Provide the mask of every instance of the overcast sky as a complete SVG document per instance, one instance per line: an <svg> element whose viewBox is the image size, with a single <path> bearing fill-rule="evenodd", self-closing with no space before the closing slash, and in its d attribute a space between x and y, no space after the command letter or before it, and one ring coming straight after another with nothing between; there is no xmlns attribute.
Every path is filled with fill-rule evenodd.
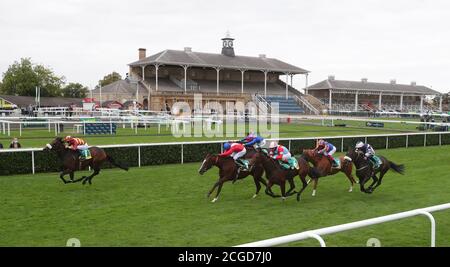
<svg viewBox="0 0 450 267"><path fill-rule="evenodd" d="M147 48L147 56L165 49L182 49L186 46L192 47L194 51L219 53L221 49L220 40L228 29L235 40L235 51L237 55L255 56L262 54L282 60L310 71L309 84L321 81L332 73L337 79L358 80L365 76L369 81L386 82L395 78L399 84L414 81L442 92L448 92L450 88L450 1L442 0L316 0L312 1L222 0L145 1L129 0L125 1L107 0L103 1L73 0L0 0L0 73L5 72L9 65L23 57L31 57L33 61L51 67L56 74L65 76L68 82L80 82L92 88L106 74L116 70L124 76L128 69L127 64L136 61L139 47ZM304 79L299 75L294 85L299 88L304 87Z"/></svg>

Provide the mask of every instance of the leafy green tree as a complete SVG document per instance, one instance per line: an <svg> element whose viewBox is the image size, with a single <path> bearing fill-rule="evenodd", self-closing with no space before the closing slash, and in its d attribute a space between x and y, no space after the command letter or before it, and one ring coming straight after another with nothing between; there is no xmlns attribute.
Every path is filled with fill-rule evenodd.
<svg viewBox="0 0 450 267"><path fill-rule="evenodd" d="M62 90L63 95L64 97L77 98L84 98L87 96L88 92L88 88L79 83L69 83L69 84L65 86Z"/></svg>
<svg viewBox="0 0 450 267"><path fill-rule="evenodd" d="M3 75L0 91L5 94L27 96L34 96L36 86L40 87L41 96L61 96L61 89L65 82L65 76L58 76L50 69L42 65L36 64L33 63L30 58L21 58L20 62L16 61L8 67L7 71Z"/></svg>
<svg viewBox="0 0 450 267"><path fill-rule="evenodd" d="M101 86L105 86L119 80L122 80L122 78L120 74L114 71L114 72L111 73L103 77L103 79L99 80L99 84L95 87L98 88Z"/></svg>

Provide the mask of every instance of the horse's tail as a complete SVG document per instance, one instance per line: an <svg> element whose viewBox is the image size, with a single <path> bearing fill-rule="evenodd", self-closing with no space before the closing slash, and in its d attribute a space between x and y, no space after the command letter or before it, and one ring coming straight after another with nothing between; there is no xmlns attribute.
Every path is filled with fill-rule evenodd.
<svg viewBox="0 0 450 267"><path fill-rule="evenodd" d="M398 173L403 174L404 174L405 168L403 164L398 165L391 161L388 161L390 166L390 168L391 168Z"/></svg>
<svg viewBox="0 0 450 267"><path fill-rule="evenodd" d="M126 171L130 170L129 169L128 167L116 162L111 156L107 155L107 159L112 165L120 168Z"/></svg>

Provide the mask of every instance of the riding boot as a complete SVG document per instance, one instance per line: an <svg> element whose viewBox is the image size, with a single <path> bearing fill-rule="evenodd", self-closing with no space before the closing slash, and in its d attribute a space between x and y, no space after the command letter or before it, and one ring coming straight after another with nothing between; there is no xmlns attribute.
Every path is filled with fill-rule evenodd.
<svg viewBox="0 0 450 267"><path fill-rule="evenodd" d="M332 167L337 167L337 165L335 159L330 155L328 155L328 157L332 165Z"/></svg>

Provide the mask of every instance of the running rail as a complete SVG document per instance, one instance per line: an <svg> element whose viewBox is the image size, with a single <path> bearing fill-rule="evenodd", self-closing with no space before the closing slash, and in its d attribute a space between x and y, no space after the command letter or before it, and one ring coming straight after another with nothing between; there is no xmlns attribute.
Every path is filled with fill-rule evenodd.
<svg viewBox="0 0 450 267"><path fill-rule="evenodd" d="M237 247L267 247L285 244L288 243L313 238L319 241L321 246L325 248L326 244L321 236L345 231L369 226L402 219L422 215L427 216L431 223L431 247L435 247L435 242L436 224L434 218L431 214L432 212L450 209L450 203L443 204L419 209L383 216L365 220L344 224L324 228L278 237L255 242L248 243L236 246Z"/></svg>

